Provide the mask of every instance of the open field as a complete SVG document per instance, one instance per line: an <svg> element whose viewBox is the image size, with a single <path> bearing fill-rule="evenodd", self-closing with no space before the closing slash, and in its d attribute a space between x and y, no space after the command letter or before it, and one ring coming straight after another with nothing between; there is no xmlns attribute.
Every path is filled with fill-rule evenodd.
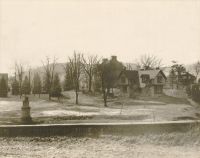
<svg viewBox="0 0 200 158"><path fill-rule="evenodd" d="M52 101L48 101L48 95L41 95L41 99L36 96L29 96L30 99L31 113L33 120L39 123L54 123L85 122L121 122L125 121L142 122L166 121L183 120L195 120L199 119L200 113L200 109L196 107L191 106L186 99L178 99L170 97L165 96L154 98L140 98L136 99L120 98L109 99L108 106L110 107L103 107L103 101L101 96L91 96L80 93L80 100L79 98L80 105L74 105L74 92L72 91L63 93L67 97L59 102L56 99ZM0 98L0 124L19 124L21 114L22 98L12 96L8 98Z"/></svg>
<svg viewBox="0 0 200 158"><path fill-rule="evenodd" d="M27 137L5 138L0 138L0 157L17 157L22 158L33 157L40 158L44 157L53 158L91 158L102 158L100 157L115 158L115 157L124 158L134 157L141 158L200 158L200 132L199 128L195 128L185 133L173 133L167 134L165 133L157 135L150 135L128 136L118 136L104 135L98 138L82 137L75 138L73 137L47 137L43 138L35 137Z"/></svg>

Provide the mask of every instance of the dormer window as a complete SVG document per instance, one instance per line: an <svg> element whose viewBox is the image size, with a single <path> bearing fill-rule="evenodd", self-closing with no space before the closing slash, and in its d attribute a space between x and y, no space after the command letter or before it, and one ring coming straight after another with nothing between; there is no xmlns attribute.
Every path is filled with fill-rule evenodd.
<svg viewBox="0 0 200 158"><path fill-rule="evenodd" d="M163 80L162 76L158 76L157 79L157 83L162 83L162 78Z"/></svg>
<svg viewBox="0 0 200 158"><path fill-rule="evenodd" d="M149 83L150 79L150 76L148 75L141 75L142 81L142 83Z"/></svg>

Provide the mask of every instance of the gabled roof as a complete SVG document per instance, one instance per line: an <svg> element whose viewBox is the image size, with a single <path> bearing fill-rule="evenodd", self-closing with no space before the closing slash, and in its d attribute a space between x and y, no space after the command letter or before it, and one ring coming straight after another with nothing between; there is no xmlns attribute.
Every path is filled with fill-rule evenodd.
<svg viewBox="0 0 200 158"><path fill-rule="evenodd" d="M144 75L149 75L150 79L154 79L160 72L166 80L166 77L162 70L158 70L160 69L156 70L158 69L154 70L141 70L138 72L140 77Z"/></svg>
<svg viewBox="0 0 200 158"><path fill-rule="evenodd" d="M194 75L188 72L183 72L182 71L181 76L187 76L188 75L189 76L197 78L194 76Z"/></svg>
<svg viewBox="0 0 200 158"><path fill-rule="evenodd" d="M128 79L132 80L130 79L138 79L138 71L134 70L123 70L123 72L122 70L119 76L120 77L123 73Z"/></svg>

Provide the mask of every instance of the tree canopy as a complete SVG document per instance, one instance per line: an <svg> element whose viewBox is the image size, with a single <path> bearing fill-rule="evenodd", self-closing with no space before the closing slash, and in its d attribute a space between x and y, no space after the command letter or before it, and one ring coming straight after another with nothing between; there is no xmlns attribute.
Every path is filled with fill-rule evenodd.
<svg viewBox="0 0 200 158"><path fill-rule="evenodd" d="M15 78L11 86L12 86L12 95L19 95L19 91L20 87L19 88L19 83L16 78Z"/></svg>
<svg viewBox="0 0 200 158"><path fill-rule="evenodd" d="M42 89L42 84L41 79L38 73L37 72L34 76L33 81L33 91L32 89L33 94L39 94L40 96Z"/></svg>
<svg viewBox="0 0 200 158"><path fill-rule="evenodd" d="M61 95L61 91L62 91L60 82L59 75L56 73L54 77L53 84L51 90L51 96L54 97L58 97L58 100Z"/></svg>
<svg viewBox="0 0 200 158"><path fill-rule="evenodd" d="M26 94L24 95L30 94L31 89L30 86L29 80L27 76L25 76L25 78L22 84L22 94Z"/></svg>

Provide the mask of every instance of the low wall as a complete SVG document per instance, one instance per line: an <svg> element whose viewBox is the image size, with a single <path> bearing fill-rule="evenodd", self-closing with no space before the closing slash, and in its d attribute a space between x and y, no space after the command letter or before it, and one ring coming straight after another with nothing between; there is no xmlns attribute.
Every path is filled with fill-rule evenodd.
<svg viewBox="0 0 200 158"><path fill-rule="evenodd" d="M186 92L184 90L170 89L163 89L163 93L168 96L170 96L178 98L186 98L187 96Z"/></svg>
<svg viewBox="0 0 200 158"><path fill-rule="evenodd" d="M178 132L185 132L189 130L193 127L198 126L200 127L200 121L186 121L182 122L177 122L155 123L94 123L96 124L89 123L69 124L65 124L57 125L59 124L47 125L8 125L0 126L0 136L3 137L29 136L37 136L41 137L56 136L87 136L96 137L100 135L106 134L119 135L135 135L148 134L146 133L153 134L163 133Z"/></svg>

